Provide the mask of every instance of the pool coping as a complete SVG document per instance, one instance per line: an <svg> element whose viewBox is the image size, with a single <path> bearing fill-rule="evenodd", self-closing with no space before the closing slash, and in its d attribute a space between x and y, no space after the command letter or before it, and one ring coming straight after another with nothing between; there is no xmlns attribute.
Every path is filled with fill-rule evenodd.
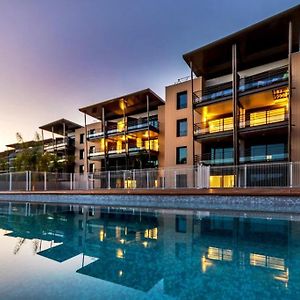
<svg viewBox="0 0 300 300"><path fill-rule="evenodd" d="M257 212L296 213L300 213L300 189L278 189L234 189L186 190L121 190L67 191L39 191L17 192L0 192L0 202L41 203L87 205L107 206L116 207L130 207L151 208L174 209L205 210L229 210L234 211Z"/></svg>

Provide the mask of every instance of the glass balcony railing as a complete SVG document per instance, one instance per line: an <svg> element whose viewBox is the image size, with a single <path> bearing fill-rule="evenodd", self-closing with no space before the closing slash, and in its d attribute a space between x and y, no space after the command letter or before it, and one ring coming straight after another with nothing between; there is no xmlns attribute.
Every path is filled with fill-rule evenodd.
<svg viewBox="0 0 300 300"><path fill-rule="evenodd" d="M66 139L62 140L56 142L52 144L44 145L44 151L51 152L56 151L60 151L65 150L68 146L68 140Z"/></svg>
<svg viewBox="0 0 300 300"><path fill-rule="evenodd" d="M227 131L229 131L233 129L233 117L225 117L227 118L222 118L208 121L206 122L198 123L194 125L194 134L197 135L209 134Z"/></svg>
<svg viewBox="0 0 300 300"><path fill-rule="evenodd" d="M254 128L259 126L268 125L284 122L288 121L288 114L286 107L282 107L260 111L253 112L240 115L240 119L239 126L240 129L249 128ZM220 133L228 131L233 130L233 117L225 117L227 118L222 118L194 124L194 135L198 136L203 135L216 133Z"/></svg>
<svg viewBox="0 0 300 300"><path fill-rule="evenodd" d="M265 72L246 77L240 79L238 91L240 93L257 89L271 86L282 83L286 83L288 80L288 68L285 66ZM193 92L193 103L196 105L203 102L230 98L233 92L232 81L224 83L207 87L202 90Z"/></svg>
<svg viewBox="0 0 300 300"><path fill-rule="evenodd" d="M288 115L286 107L280 107L282 108L271 109L262 111L258 111L250 113L243 115L240 116L240 128L251 128L259 126L268 125L283 122L288 120Z"/></svg>
<svg viewBox="0 0 300 300"><path fill-rule="evenodd" d="M288 82L288 71L287 67L283 67L266 72L247 77L243 79L240 80L239 92L244 92L256 89L270 86L284 82Z"/></svg>
<svg viewBox="0 0 300 300"><path fill-rule="evenodd" d="M147 141L143 146L138 146L134 144L133 145L129 145L128 150L129 154L131 153L148 151L148 150L152 151L157 152L159 151L158 142L152 139L152 143L150 140L150 148ZM107 152L108 155L123 154L127 153L126 152L126 147L125 149L123 145L120 149L116 145L112 145L108 147ZM104 149L97 148L93 148L89 153L89 157L92 158L101 156L105 156L105 152Z"/></svg>
<svg viewBox="0 0 300 300"><path fill-rule="evenodd" d="M288 153L274 153L272 154L253 155L252 155L240 157L240 163L260 162L268 162L279 161L283 161L287 159L288 157Z"/></svg>
<svg viewBox="0 0 300 300"><path fill-rule="evenodd" d="M131 120L126 123L120 122L107 125L106 132L108 136L113 135L124 134L125 129L127 133L129 133L137 131L147 130L148 128L148 124L147 120ZM93 140L100 139L104 137L104 132L102 131L95 131L88 133L88 139ZM149 128L150 130L158 132L159 128L159 124L158 120L150 120L149 124ZM126 124L127 126L127 131L126 128Z"/></svg>

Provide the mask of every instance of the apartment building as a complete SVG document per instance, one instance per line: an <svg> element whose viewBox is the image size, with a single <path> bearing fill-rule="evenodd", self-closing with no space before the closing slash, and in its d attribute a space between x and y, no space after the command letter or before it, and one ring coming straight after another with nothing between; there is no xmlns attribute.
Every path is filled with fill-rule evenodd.
<svg viewBox="0 0 300 300"><path fill-rule="evenodd" d="M146 89L112 99L103 101L80 109L85 116L85 124L84 129L76 130L76 145L81 145L76 154L78 160L78 151L82 154L79 162L76 162L77 169L81 172L85 170L92 172L96 170L115 170L152 168L158 166L159 148L159 138L160 128L159 111L163 110L160 107L164 105L164 101L150 89ZM86 116L89 116L100 121L94 124L86 124Z"/></svg>
<svg viewBox="0 0 300 300"><path fill-rule="evenodd" d="M191 80L170 86L166 88L166 97L165 114L166 122L164 142L168 147L164 161L165 166L200 164L211 166L226 166L276 162L300 161L300 121L299 117L300 109L300 5L293 8L210 44L183 55L184 59L191 71ZM210 177L210 187L220 187L239 186L240 176L234 168L224 168L217 169ZM249 174L248 178L242 178L250 183L260 180ZM284 178L287 170L282 168L275 175Z"/></svg>

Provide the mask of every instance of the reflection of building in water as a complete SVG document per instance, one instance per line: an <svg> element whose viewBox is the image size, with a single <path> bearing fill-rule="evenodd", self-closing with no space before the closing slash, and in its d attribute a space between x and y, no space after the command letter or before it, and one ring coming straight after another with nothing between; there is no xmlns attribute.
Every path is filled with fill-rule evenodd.
<svg viewBox="0 0 300 300"><path fill-rule="evenodd" d="M151 291L159 282L163 284L163 292L170 296L196 299L206 289L214 288L215 297L229 296L245 282L254 282L256 287L255 293L261 293L263 298L266 289L286 289L297 285L300 274L299 268L300 232L299 223L286 220L247 218L235 216L220 216L184 211L167 212L155 211L142 212L137 209L113 209L84 206L66 206L61 209L54 206L14 204L0 204L0 227L9 231L8 236L29 239L38 239L42 241L53 241L52 245L37 250L40 256L62 263L71 258L81 254L82 264L78 266L77 273L97 278L146 292Z"/></svg>

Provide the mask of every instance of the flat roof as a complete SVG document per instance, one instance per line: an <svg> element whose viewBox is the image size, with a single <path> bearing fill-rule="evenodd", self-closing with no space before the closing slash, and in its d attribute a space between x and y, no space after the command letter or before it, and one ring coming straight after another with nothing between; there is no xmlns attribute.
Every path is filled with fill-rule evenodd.
<svg viewBox="0 0 300 300"><path fill-rule="evenodd" d="M293 29L292 40L293 51L299 51L300 21L300 5L297 6L266 19L237 32L183 55L183 58L188 65L192 62L193 70L196 76L203 76L207 79L209 79L231 73L232 66L231 62L232 52L232 45L237 43L238 70L243 70L259 64L265 64L288 57L288 41L289 23L291 20Z"/></svg>
<svg viewBox="0 0 300 300"><path fill-rule="evenodd" d="M71 132L72 132L77 129L82 127L82 126L78 124L63 118L64 119L60 119L47 124L39 127L39 129L45 130L51 132L53 127L53 132L60 135L63 135L63 124L65 124L65 127L66 133Z"/></svg>
<svg viewBox="0 0 300 300"><path fill-rule="evenodd" d="M46 139L38 141L33 140L24 142L25 143L15 143L7 145L6 146L6 147L15 149L19 149L23 147L26 148L34 146L38 143L50 143L54 140L51 138L47 139Z"/></svg>
<svg viewBox="0 0 300 300"><path fill-rule="evenodd" d="M135 114L142 113L147 111L147 105L146 96L149 95L149 106L150 110L157 109L158 106L166 104L158 95L148 88L143 90L111 99L102 101L98 103L85 107L78 109L82 112L88 115L97 119L102 119L102 107L105 111L105 116L106 120L110 120L122 117L123 115L123 101L127 102L126 115L129 116Z"/></svg>

